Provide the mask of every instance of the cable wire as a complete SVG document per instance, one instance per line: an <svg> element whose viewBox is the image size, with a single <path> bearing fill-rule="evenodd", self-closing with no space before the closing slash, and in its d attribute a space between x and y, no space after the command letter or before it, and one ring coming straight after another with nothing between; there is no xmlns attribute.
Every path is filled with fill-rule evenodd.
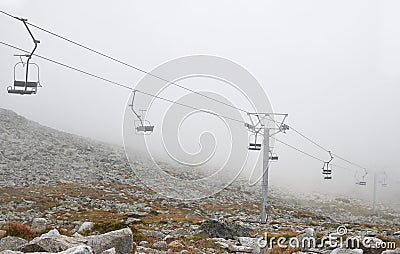
<svg viewBox="0 0 400 254"><path fill-rule="evenodd" d="M175 104L195 110L199 111L220 117L229 120L235 121L244 124L245 122L240 120L222 115L202 109L192 106L178 102L156 95L151 94L147 92L141 91L133 88L129 86L100 76L77 68L43 56L34 53L34 56L50 62L61 66L78 72L89 76L106 82L132 91L135 91L148 96ZM324 162L325 161L300 149L280 140L275 138L276 141L293 149L303 154L320 162ZM16 46L11 45L7 43L0 41L0 44L4 45L11 48L27 53L29 53L29 51L23 49ZM348 170L348 168L333 164L330 165L334 166Z"/></svg>
<svg viewBox="0 0 400 254"><path fill-rule="evenodd" d="M87 46L67 38L63 36L51 31L29 22L25 22L29 25L44 32L82 48L96 54L135 70L158 79L186 90L199 95L206 98L227 106L245 113L249 115L249 111L239 108L206 95L200 93L189 88L183 86L176 83L163 78L152 73L113 57ZM122 87L132 90L134 90L134 88L119 83L87 72L67 65L39 55L34 55L43 59L65 67L82 73L107 82ZM293 131L305 139L326 152L330 151L324 147L302 133L291 126L290 127ZM360 168L366 170L366 168L358 164L344 158L332 152L335 157L348 163L352 165ZM166 101L177 104L181 104L165 98L143 92L144 91L137 91L143 94ZM1 13L7 16L19 20L23 19L10 14L0 9L0 13ZM183 106L215 115L217 114L208 111L195 108L188 105L184 105L180 105ZM8 44L2 42L2 44L28 53L30 53L26 51ZM239 120L228 117L222 117L227 119L243 123L245 122ZM277 124L279 123L272 118L266 120L275 122Z"/></svg>
<svg viewBox="0 0 400 254"><path fill-rule="evenodd" d="M178 87L196 94L224 105L232 108L238 110L247 114L249 112L242 109L221 101L206 95L200 93L194 90L178 84L178 83L165 79L152 73L118 59L103 53L99 51L72 40L53 32L34 24L29 22L25 22L29 25L33 27L49 34L63 40L96 54L118 63L135 70L163 81ZM10 14L0 10L0 12L10 17L20 20L20 19Z"/></svg>
<svg viewBox="0 0 400 254"><path fill-rule="evenodd" d="M309 157L319 161L322 162L324 162L324 160L320 159L319 158L308 153L298 148L287 143L276 138L275 139L276 141L295 150Z"/></svg>
<svg viewBox="0 0 400 254"><path fill-rule="evenodd" d="M316 142L291 126L290 127L291 131L292 130L299 135L313 144L326 152L330 152L331 151L327 149L320 145ZM366 170L366 168L362 166L361 165L350 161L337 154L332 152L332 155L336 158L344 161L352 165L362 169Z"/></svg>
<svg viewBox="0 0 400 254"><path fill-rule="evenodd" d="M280 140L276 138L275 139L276 141L280 143L297 151L311 158L320 162L325 163L325 161L315 156L310 154L310 153L305 152L305 151L294 146ZM343 166L332 163L329 164L334 167L339 168L350 171L351 169L344 167Z"/></svg>
<svg viewBox="0 0 400 254"><path fill-rule="evenodd" d="M185 107L195 110L213 115L229 120L235 121L244 124L245 122L234 118L222 115L202 109L192 106L178 102L156 95L150 94L150 93L135 89L127 85L105 78L77 68L60 62L43 56L36 54L32 54L35 56L42 59L53 63L64 67L81 73L106 82L132 91L136 91L145 95L158 99L165 101ZM2 44L11 48L27 53L28 51L18 47L9 44L4 42L0 41L0 44Z"/></svg>

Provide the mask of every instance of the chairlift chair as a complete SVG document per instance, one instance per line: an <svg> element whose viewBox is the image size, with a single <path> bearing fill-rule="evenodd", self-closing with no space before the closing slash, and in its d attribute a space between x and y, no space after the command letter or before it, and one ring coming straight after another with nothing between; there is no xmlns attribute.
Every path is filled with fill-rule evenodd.
<svg viewBox="0 0 400 254"><path fill-rule="evenodd" d="M152 124L147 120L145 118L146 114L146 110L140 110L141 114L139 114L135 111L134 106L134 102L136 93L136 89L133 93L132 103L129 105L131 109L135 116L136 116L137 120L134 121L135 130L136 134L147 135L151 134L154 130L154 125L150 125Z"/></svg>
<svg viewBox="0 0 400 254"><path fill-rule="evenodd" d="M332 178L331 173L332 175L332 171L330 167L329 166L329 165L333 159L335 157L333 157L331 152L329 151L328 151L330 158L330 160L325 162L324 163L322 169L322 173L324 176L324 180L331 180Z"/></svg>
<svg viewBox="0 0 400 254"><path fill-rule="evenodd" d="M331 173L332 175L332 171L330 170L323 170L322 174L324 175L324 180L331 180L332 178Z"/></svg>
<svg viewBox="0 0 400 254"><path fill-rule="evenodd" d="M135 129L137 134L142 134L147 135L152 133L154 129L154 126L150 124L151 123L147 120L143 120L145 119L146 110L140 110L142 114L140 115L139 120L135 120Z"/></svg>
<svg viewBox="0 0 400 254"><path fill-rule="evenodd" d="M27 20L20 18L20 19L24 24L30 35L32 39L34 44L34 48L30 54L20 55L14 55L19 57L21 61L14 65L14 81L13 86L6 87L9 94L32 95L37 93L37 88L42 86L40 85L39 72L39 67L36 63L31 63L30 61L40 41L35 39L29 28L27 24ZM37 70L37 76L35 80L29 80L29 69L31 66L35 66ZM24 70L24 80L17 79L16 74L17 70L20 65L22 65L22 70ZM26 57L27 58L26 62L23 62L22 57Z"/></svg>
<svg viewBox="0 0 400 254"><path fill-rule="evenodd" d="M256 133L250 135L250 140L248 150L258 151L261 150L261 145L262 147L261 143L257 143L257 140L258 134Z"/></svg>
<svg viewBox="0 0 400 254"><path fill-rule="evenodd" d="M279 158L277 154L272 152L270 152L269 160L270 159L272 161L277 161Z"/></svg>
<svg viewBox="0 0 400 254"><path fill-rule="evenodd" d="M387 176L385 171L383 174L383 178L382 183L381 182L382 187L387 187Z"/></svg>
<svg viewBox="0 0 400 254"><path fill-rule="evenodd" d="M357 172L356 170L355 177L357 179L356 184L362 186L366 186L367 184L366 180L365 179L368 174L369 173L365 170L367 169L364 169L364 173L361 177L357 177Z"/></svg>
<svg viewBox="0 0 400 254"><path fill-rule="evenodd" d="M367 182L365 181L358 181L360 182L356 182L356 184L362 186L366 186L367 184Z"/></svg>
<svg viewBox="0 0 400 254"><path fill-rule="evenodd" d="M12 94L29 95L36 94L37 92L37 88L42 86L40 85L39 72L39 67L38 65L34 63L30 63L18 62L18 63L14 65L14 81L13 86L11 86L7 87L7 89L8 93ZM22 69L17 67L22 66L23 68L25 64L26 66L27 70L29 65L34 66L36 67L37 73L37 77L34 81L26 79L24 80L18 80L16 76L17 69ZM26 70L25 75L29 74Z"/></svg>

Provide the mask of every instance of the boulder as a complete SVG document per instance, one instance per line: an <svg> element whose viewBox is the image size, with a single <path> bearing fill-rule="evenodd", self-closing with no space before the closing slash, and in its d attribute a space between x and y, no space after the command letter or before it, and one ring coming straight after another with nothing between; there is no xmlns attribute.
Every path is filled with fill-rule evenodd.
<svg viewBox="0 0 400 254"><path fill-rule="evenodd" d="M44 218L36 218L32 220L31 230L35 233L39 233L45 230L47 230L46 229L48 225L48 220Z"/></svg>
<svg viewBox="0 0 400 254"><path fill-rule="evenodd" d="M312 228L306 228L304 231L305 236L308 237L316 237L316 234L314 229Z"/></svg>
<svg viewBox="0 0 400 254"><path fill-rule="evenodd" d="M253 253L260 253L260 247L257 241L258 240L257 238L245 237L238 237L238 240L241 245L252 249L253 251Z"/></svg>
<svg viewBox="0 0 400 254"><path fill-rule="evenodd" d="M156 241L158 242L154 242L152 246L152 248L157 249L165 250L168 249L168 246L166 241Z"/></svg>
<svg viewBox="0 0 400 254"><path fill-rule="evenodd" d="M33 239L33 240L17 249L18 251L27 252L51 252L53 253L65 251L74 247L83 246L84 244L80 241L79 241L74 238L69 237L61 235L59 233L55 228L47 233Z"/></svg>
<svg viewBox="0 0 400 254"><path fill-rule="evenodd" d="M166 251L161 251L153 249L140 246L139 246L136 253L138 253L143 254L141 253L150 254L164 254L165 252Z"/></svg>
<svg viewBox="0 0 400 254"><path fill-rule="evenodd" d="M149 242L147 241L140 241L139 244L139 246L141 246L145 247L149 245Z"/></svg>
<svg viewBox="0 0 400 254"><path fill-rule="evenodd" d="M54 237L61 236L61 235L57 229L53 229L49 231L48 232L41 235L41 237Z"/></svg>
<svg viewBox="0 0 400 254"><path fill-rule="evenodd" d="M209 236L210 237L217 238L232 239L235 237L248 237L251 230L237 223L233 222L228 222L220 220L210 220L203 222L200 227L200 234L205 234Z"/></svg>
<svg viewBox="0 0 400 254"><path fill-rule="evenodd" d="M10 236L0 239L0 251L9 250L14 251L18 250L19 247L26 244L27 242L27 241L21 238Z"/></svg>
<svg viewBox="0 0 400 254"><path fill-rule="evenodd" d="M73 247L64 251L56 253L59 254L93 254L92 248L88 246L76 246L78 247Z"/></svg>
<svg viewBox="0 0 400 254"><path fill-rule="evenodd" d="M252 253L253 252L253 248L248 247L244 246L230 245L229 245L228 249L232 252L248 253Z"/></svg>
<svg viewBox="0 0 400 254"><path fill-rule="evenodd" d="M79 228L77 232L80 233L85 232L83 231L88 231L92 230L92 229L94 225L94 223L92 222L84 222Z"/></svg>
<svg viewBox="0 0 400 254"><path fill-rule="evenodd" d="M130 228L127 228L119 230L110 232L105 234L85 237L85 243L92 247L94 253L100 253L104 251L108 250L115 247L115 254L130 254L134 246L133 239L133 234Z"/></svg>
<svg viewBox="0 0 400 254"><path fill-rule="evenodd" d="M188 231L182 228L178 228L176 229L175 229L169 233L171 236L182 235L188 235L189 233Z"/></svg>
<svg viewBox="0 0 400 254"><path fill-rule="evenodd" d="M145 216L149 213L145 212L129 212L125 213L125 216L133 218L140 218Z"/></svg>
<svg viewBox="0 0 400 254"><path fill-rule="evenodd" d="M167 236L163 233L158 231L150 230L139 229L138 231L142 233L146 236L154 238L161 240L162 240Z"/></svg>
<svg viewBox="0 0 400 254"><path fill-rule="evenodd" d="M384 251L387 249L379 247L383 244L383 241L381 239L373 237L364 237L361 242L360 247L364 252L366 254L380 254Z"/></svg>

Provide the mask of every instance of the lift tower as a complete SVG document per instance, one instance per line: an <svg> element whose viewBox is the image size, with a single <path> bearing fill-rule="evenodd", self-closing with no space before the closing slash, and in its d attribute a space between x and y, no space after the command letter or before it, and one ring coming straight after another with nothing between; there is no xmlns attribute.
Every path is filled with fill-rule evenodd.
<svg viewBox="0 0 400 254"><path fill-rule="evenodd" d="M275 113L248 113L250 119L250 123L246 123L245 125L251 133L250 137L255 137L249 141L249 150L258 151L263 151L263 162L262 185L261 219L259 223L266 224L268 220L268 212L269 208L268 201L269 175L269 167L270 161L278 160L278 156L273 153L273 149L271 149L271 145L270 138L280 132L286 133L289 128L284 122L289 114ZM263 135L263 143L257 143L257 137L260 136ZM274 120L275 117L282 118L279 120Z"/></svg>

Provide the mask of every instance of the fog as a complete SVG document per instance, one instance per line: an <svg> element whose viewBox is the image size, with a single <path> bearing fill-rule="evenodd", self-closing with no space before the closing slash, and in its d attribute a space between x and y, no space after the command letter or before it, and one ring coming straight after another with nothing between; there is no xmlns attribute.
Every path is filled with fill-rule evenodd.
<svg viewBox="0 0 400 254"><path fill-rule="evenodd" d="M372 197L372 174L387 171L388 187L378 189L379 196L399 206L400 175L399 170L400 135L398 130L400 111L400 71L400 32L398 28L400 2L395 0L343 0L329 1L307 0L263 1L177 1L107 1L55 1L1 0L0 9L17 16L28 18L30 22L67 37L148 71L170 60L193 54L213 55L229 59L247 69L262 85L275 111L289 113L287 123L340 156L364 166L369 170L367 187L355 186L354 174L357 168L337 159L332 162L350 169L335 168L332 182L323 181L321 173L322 164L278 143L274 147L281 160L271 164L271 184L299 191L320 191L337 195L349 194L367 199ZM8 95L6 89L13 81L13 66L19 60L13 56L16 51L0 44L0 107L10 109L41 124L68 132L119 145L123 144L122 131L125 114L131 92L39 59L34 59L40 66L42 87L36 96ZM31 29L40 42L36 53L134 87L145 75L105 59L35 29ZM30 50L32 43L22 23L0 14L0 40ZM278 134L277 138L327 161L330 156L291 131L286 134ZM197 146L200 134L195 130L202 130L216 119L196 118L203 127L197 129L193 123L188 124L194 135L187 130L181 134ZM223 92L223 97L241 107L247 106L232 92ZM222 134L218 143L231 141ZM187 151L196 152L196 147L188 144ZM167 97L176 100L174 93L170 92ZM256 163L257 155L248 159ZM157 114L152 113L153 120L157 118Z"/></svg>

